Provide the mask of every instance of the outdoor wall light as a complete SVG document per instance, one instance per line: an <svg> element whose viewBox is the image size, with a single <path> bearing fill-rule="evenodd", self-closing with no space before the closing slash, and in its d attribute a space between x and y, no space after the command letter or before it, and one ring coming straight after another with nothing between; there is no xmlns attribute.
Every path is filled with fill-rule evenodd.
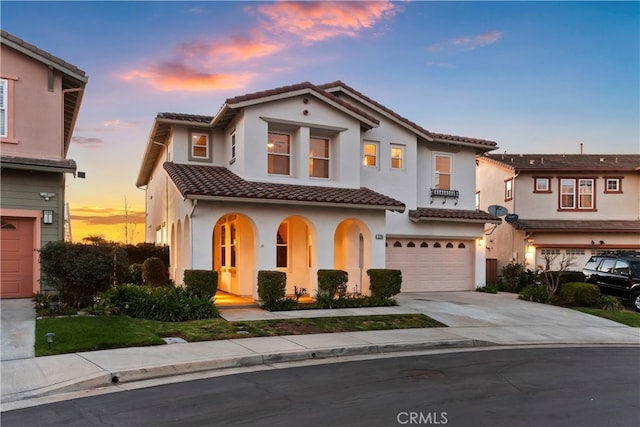
<svg viewBox="0 0 640 427"><path fill-rule="evenodd" d="M44 224L52 224L53 222L53 210L43 210L43 215L42 220Z"/></svg>
<svg viewBox="0 0 640 427"><path fill-rule="evenodd" d="M57 335L54 333L48 332L50 333L46 333L45 336L47 340L49 350L50 348L51 350L51 346L53 342L53 338Z"/></svg>

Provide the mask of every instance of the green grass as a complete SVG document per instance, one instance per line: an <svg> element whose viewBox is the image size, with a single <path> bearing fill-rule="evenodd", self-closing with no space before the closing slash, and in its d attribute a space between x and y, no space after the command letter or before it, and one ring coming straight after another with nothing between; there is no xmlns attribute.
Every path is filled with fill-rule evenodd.
<svg viewBox="0 0 640 427"><path fill-rule="evenodd" d="M640 327L640 313L627 311L610 311L599 309L593 308L577 307L573 307L573 309L589 314L597 316L617 322L629 326L636 327Z"/></svg>
<svg viewBox="0 0 640 427"><path fill-rule="evenodd" d="M118 348L164 344L163 337L180 337L190 342L250 337L358 331L438 327L447 326L421 314L354 316L260 321L229 322L221 318L180 322L164 322L118 316L43 318L36 321L36 356L42 356L58 354ZM45 335L48 331L56 334L53 344L49 350Z"/></svg>

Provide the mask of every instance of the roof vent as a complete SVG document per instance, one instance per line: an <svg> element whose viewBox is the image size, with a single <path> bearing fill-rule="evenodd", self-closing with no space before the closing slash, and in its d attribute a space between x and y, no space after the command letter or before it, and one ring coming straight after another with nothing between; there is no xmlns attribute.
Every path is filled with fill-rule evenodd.
<svg viewBox="0 0 640 427"><path fill-rule="evenodd" d="M540 162L542 165L544 162L544 161L543 157L541 157Z"/></svg>
<svg viewBox="0 0 640 427"><path fill-rule="evenodd" d="M529 162L530 165L532 165L536 162L535 161L534 159L530 159Z"/></svg>
<svg viewBox="0 0 640 427"><path fill-rule="evenodd" d="M600 159L600 162L604 162L605 160L604 156L603 158L602 156Z"/></svg>

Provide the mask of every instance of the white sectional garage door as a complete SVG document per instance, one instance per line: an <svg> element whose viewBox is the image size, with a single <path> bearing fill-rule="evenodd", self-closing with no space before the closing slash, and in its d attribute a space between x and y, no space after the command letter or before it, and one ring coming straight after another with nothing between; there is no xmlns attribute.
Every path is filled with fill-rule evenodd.
<svg viewBox="0 0 640 427"><path fill-rule="evenodd" d="M418 239L388 239L386 250L386 267L392 269L398 269L402 271L402 292L439 291L450 291L471 290L475 289L474 282L475 257L474 252L474 240L440 240Z"/></svg>

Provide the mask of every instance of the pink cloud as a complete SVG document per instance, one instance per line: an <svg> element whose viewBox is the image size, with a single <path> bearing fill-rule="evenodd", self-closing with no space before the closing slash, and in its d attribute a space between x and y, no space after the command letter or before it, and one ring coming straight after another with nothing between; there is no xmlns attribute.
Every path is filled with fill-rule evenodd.
<svg viewBox="0 0 640 427"><path fill-rule="evenodd" d="M463 50L473 50L480 47L488 46L496 42L502 38L503 33L496 31L487 31L487 32L473 36L466 36L457 38L443 43L439 43L429 46L428 50L432 52L438 52L450 47Z"/></svg>
<svg viewBox="0 0 640 427"><path fill-rule="evenodd" d="M384 19L392 17L399 11L398 5L389 1L309 2L284 2L258 6L257 11L268 20L262 28L266 31L277 33L290 33L307 42L312 42L324 40L338 36L356 36L359 31L373 26Z"/></svg>

